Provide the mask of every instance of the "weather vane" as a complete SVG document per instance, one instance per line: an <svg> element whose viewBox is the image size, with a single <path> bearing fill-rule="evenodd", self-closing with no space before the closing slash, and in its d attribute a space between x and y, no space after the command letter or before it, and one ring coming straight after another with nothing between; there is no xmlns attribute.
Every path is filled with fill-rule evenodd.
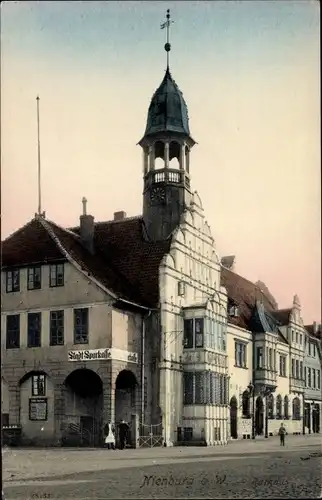
<svg viewBox="0 0 322 500"><path fill-rule="evenodd" d="M164 47L166 52L167 52L167 69L169 69L169 53L171 49L171 46L169 42L169 29L171 24L173 24L174 20L173 22L170 18L170 9L167 9L166 20L165 22L161 23L161 29L167 29L167 39L166 43Z"/></svg>

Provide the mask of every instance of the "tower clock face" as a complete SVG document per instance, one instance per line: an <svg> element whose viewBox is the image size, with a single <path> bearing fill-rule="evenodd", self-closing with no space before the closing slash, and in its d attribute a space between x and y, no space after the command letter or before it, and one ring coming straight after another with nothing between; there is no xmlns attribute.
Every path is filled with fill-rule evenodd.
<svg viewBox="0 0 322 500"><path fill-rule="evenodd" d="M150 198L152 202L164 202L165 200L165 189L161 187L153 187L150 194Z"/></svg>

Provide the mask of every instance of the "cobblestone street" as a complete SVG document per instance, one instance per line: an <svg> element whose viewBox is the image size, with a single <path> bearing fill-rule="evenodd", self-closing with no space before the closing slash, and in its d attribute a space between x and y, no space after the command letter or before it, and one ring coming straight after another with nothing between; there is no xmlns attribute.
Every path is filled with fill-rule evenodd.
<svg viewBox="0 0 322 500"><path fill-rule="evenodd" d="M103 499L110 498L285 498L318 498L321 493L321 439L314 436L303 437L289 437L286 448L281 448L277 440L233 443L226 447L206 448L184 448L133 450L122 451L61 449L39 450L13 449L4 451L4 488L6 500L17 498Z"/></svg>

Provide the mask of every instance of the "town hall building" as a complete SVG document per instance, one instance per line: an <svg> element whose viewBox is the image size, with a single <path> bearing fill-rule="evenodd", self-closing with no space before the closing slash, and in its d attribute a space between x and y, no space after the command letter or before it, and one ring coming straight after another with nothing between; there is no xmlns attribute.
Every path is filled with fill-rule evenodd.
<svg viewBox="0 0 322 500"><path fill-rule="evenodd" d="M2 312L1 316L2 348L2 426L7 438L23 444L76 445L98 446L102 444L107 424L127 421L130 428L129 443L134 446L194 444L207 445L225 444L230 439L274 435L283 420L289 433L303 433L305 333L299 300L296 295L286 322L274 299L263 283L253 283L236 274L234 257L219 258L199 194L193 190L193 149L196 143L190 129L187 105L171 73L168 62L165 74L150 103L145 131L139 143L143 151L143 215L128 218L124 212L115 212L113 220L97 222L89 212L85 197L78 227L66 229L39 214L2 242ZM166 43L165 49L169 55L170 45Z"/></svg>

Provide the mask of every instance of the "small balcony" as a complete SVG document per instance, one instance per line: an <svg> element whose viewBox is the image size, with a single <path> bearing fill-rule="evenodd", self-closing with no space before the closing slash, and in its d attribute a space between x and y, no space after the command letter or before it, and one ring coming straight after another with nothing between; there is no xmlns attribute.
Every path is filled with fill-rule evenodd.
<svg viewBox="0 0 322 500"><path fill-rule="evenodd" d="M255 370L255 384L263 385L268 386L275 387L277 384L277 372L273 370L269 370L265 368L259 369L259 368Z"/></svg>
<svg viewBox="0 0 322 500"><path fill-rule="evenodd" d="M189 176L186 171L182 170L166 168L164 169L158 169L150 171L146 177L145 183L147 187L153 184L157 183L157 184L161 183L174 184L183 184L188 187L190 187L190 180Z"/></svg>
<svg viewBox="0 0 322 500"><path fill-rule="evenodd" d="M304 392L305 387L305 383L304 380L291 377L290 380L290 392Z"/></svg>

